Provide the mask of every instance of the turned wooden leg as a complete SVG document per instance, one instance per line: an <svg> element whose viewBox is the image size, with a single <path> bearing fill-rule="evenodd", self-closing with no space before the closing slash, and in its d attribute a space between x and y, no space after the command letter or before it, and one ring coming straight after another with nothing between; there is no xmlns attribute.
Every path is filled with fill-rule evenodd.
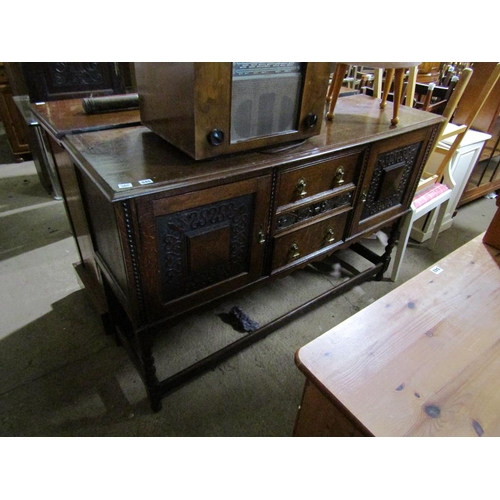
<svg viewBox="0 0 500 500"><path fill-rule="evenodd" d="M389 92L390 92L390 90L394 75L394 68L387 68L386 71L382 100L380 104L380 109L385 109Z"/></svg>
<svg viewBox="0 0 500 500"><path fill-rule="evenodd" d="M161 398L158 393L159 383L156 373L155 360L152 351L152 340L149 335L144 335L144 337L140 339L141 349L141 360L144 372L144 380L148 397L152 411L157 412L161 410L162 406Z"/></svg>
<svg viewBox="0 0 500 500"><path fill-rule="evenodd" d="M401 218L400 220L393 224L388 240L387 244L384 250L384 254L381 256L381 260L383 263L383 267L380 271L375 277L376 281L381 281L390 264L391 260L391 255L395 245L398 240L402 222Z"/></svg>
<svg viewBox="0 0 500 500"><path fill-rule="evenodd" d="M101 319L106 335L112 336L117 346L123 346L118 334L115 323L113 321L109 312L107 312L101 315Z"/></svg>
<svg viewBox="0 0 500 500"><path fill-rule="evenodd" d="M342 84L346 73L348 68L348 64L337 63L330 88L326 99L330 101L329 110L327 114L327 119L332 120L334 115L334 109L339 96Z"/></svg>
<svg viewBox="0 0 500 500"><path fill-rule="evenodd" d="M399 121L399 110L402 97L404 78L404 68L398 68L395 70L394 89L394 98L393 117L391 121L391 125L397 125Z"/></svg>

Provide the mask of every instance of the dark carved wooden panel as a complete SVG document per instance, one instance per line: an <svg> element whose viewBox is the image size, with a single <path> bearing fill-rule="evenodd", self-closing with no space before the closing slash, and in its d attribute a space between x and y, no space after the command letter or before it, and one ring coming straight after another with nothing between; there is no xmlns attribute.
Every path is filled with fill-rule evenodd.
<svg viewBox="0 0 500 500"><path fill-rule="evenodd" d="M48 101L58 99L63 99L91 95L121 94L126 92L125 78L130 74L124 74L123 66L118 63L98 62L48 62L46 63L22 63L22 68L28 89L31 101Z"/></svg>
<svg viewBox="0 0 500 500"><path fill-rule="evenodd" d="M414 166L417 160L422 143L418 142L407 146L383 153L378 156L373 175L366 198L361 218L363 219L400 204L405 194L407 185Z"/></svg>
<svg viewBox="0 0 500 500"><path fill-rule="evenodd" d="M250 194L174 213L156 218L162 299L164 302L191 293L249 270L250 232L253 210L253 195Z"/></svg>
<svg viewBox="0 0 500 500"><path fill-rule="evenodd" d="M48 67L48 74L50 77L50 83L57 88L71 88L75 86L96 86L103 85L105 78L99 67L98 63L94 62L84 63L74 63L70 64L62 62L56 63Z"/></svg>

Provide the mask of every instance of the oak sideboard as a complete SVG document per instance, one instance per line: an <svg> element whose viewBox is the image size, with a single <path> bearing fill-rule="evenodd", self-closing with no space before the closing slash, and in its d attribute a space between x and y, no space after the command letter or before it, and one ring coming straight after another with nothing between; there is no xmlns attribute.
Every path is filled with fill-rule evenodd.
<svg viewBox="0 0 500 500"><path fill-rule="evenodd" d="M58 122L53 113L33 107L50 138L68 213L81 259L76 268L99 309L108 333L114 333L126 347L144 382L153 410L159 410L162 398L178 386L263 337L301 313L367 279L381 279L388 266L402 216L407 213L426 159L433 145L442 117L402 106L398 126L391 126L391 105L380 111L378 99L356 94L339 100L334 121L323 123L321 135L279 148L240 153L207 160L195 161L140 124L107 120L116 125L73 130ZM248 332L245 336L164 380L157 379L151 331L160 327L168 328L169 321L215 299L277 279L348 246L370 261L371 266L324 294L267 325ZM361 238L382 228L390 228L389 243L381 256L363 247Z"/></svg>

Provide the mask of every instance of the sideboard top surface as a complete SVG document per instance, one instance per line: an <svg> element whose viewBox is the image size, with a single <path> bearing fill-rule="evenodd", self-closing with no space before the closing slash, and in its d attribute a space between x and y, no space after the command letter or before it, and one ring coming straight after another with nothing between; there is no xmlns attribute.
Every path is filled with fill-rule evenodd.
<svg viewBox="0 0 500 500"><path fill-rule="evenodd" d="M291 147L272 150L262 150L223 156L207 160L194 160L143 126L110 129L66 136L62 141L77 161L101 187L111 200L146 194L160 190L179 188L194 182L220 181L223 177L253 174L280 165L292 164L298 161L313 161L325 155L402 134L425 127L439 124L442 120L441 116L402 106L400 110L400 124L396 127L391 125L392 103L388 103L385 111L379 108L380 100L363 95L355 95L339 99L334 120L324 122L321 134Z"/></svg>
<svg viewBox="0 0 500 500"><path fill-rule="evenodd" d="M62 100L37 103L31 103L31 109L41 124L43 124L56 138L60 139L68 135L113 128L118 128L126 126L141 125L139 109L126 109L113 112L90 114L85 113L82 103L82 98L75 98Z"/></svg>

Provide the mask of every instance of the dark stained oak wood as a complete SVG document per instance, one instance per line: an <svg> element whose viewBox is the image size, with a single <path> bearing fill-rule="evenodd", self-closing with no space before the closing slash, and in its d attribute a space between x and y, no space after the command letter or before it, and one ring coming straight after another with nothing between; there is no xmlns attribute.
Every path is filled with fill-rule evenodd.
<svg viewBox="0 0 500 500"><path fill-rule="evenodd" d="M107 298L109 324L115 324L122 340L131 350L132 358L145 382L153 409L158 409L160 399L174 388L318 304L367 279L380 278L388 265L400 218L407 210L442 117L403 106L398 127L391 126L391 104L381 111L378 100L361 95L340 98L335 121L323 124L321 133L298 144L231 154L204 160L195 160L143 126L125 126L81 133L68 133L64 127L74 119L55 118L44 125L51 134L67 152L71 172L64 173L74 197L72 201L73 217L81 222L82 240L87 249L86 257L95 264L96 278ZM180 315L236 291L259 286L359 241L363 235L387 225L391 226L390 242L382 256L367 255L374 266L251 334L162 382L155 378L150 333ZM302 179L306 180L303 194L296 200L297 184Z"/></svg>
<svg viewBox="0 0 500 500"><path fill-rule="evenodd" d="M31 109L40 122L48 132L52 134L55 138L60 139L67 135L76 134L84 132L118 128L126 126L140 125L140 114L138 109L124 110L114 112L94 114L86 114L84 111L81 98L54 101L49 101L41 103L31 103Z"/></svg>
<svg viewBox="0 0 500 500"><path fill-rule="evenodd" d="M5 65L10 63L0 62L0 119L3 123L4 128L12 154L17 158L22 158L22 156L30 154L30 148L28 138L28 131L22 115L16 105L14 97L15 95L15 82L10 81L9 76L9 71Z"/></svg>
<svg viewBox="0 0 500 500"><path fill-rule="evenodd" d="M442 120L439 116L402 106L400 123L397 127L391 126L391 104L384 110L379 109L379 100L362 95L340 98L334 123L324 121L321 134L311 138L299 145L275 153L268 149L230 155L204 160L194 160L145 127L133 127L67 136L64 145L79 161L93 179L99 183L109 198L115 200L159 191L185 189L192 185L203 183L216 183L227 177L235 178L241 175L255 174L276 167L292 167L324 159L327 153L342 154L343 150L359 146L365 146L378 141L439 124ZM139 180L152 179L154 184L140 185ZM131 188L119 189L118 184L133 183Z"/></svg>

